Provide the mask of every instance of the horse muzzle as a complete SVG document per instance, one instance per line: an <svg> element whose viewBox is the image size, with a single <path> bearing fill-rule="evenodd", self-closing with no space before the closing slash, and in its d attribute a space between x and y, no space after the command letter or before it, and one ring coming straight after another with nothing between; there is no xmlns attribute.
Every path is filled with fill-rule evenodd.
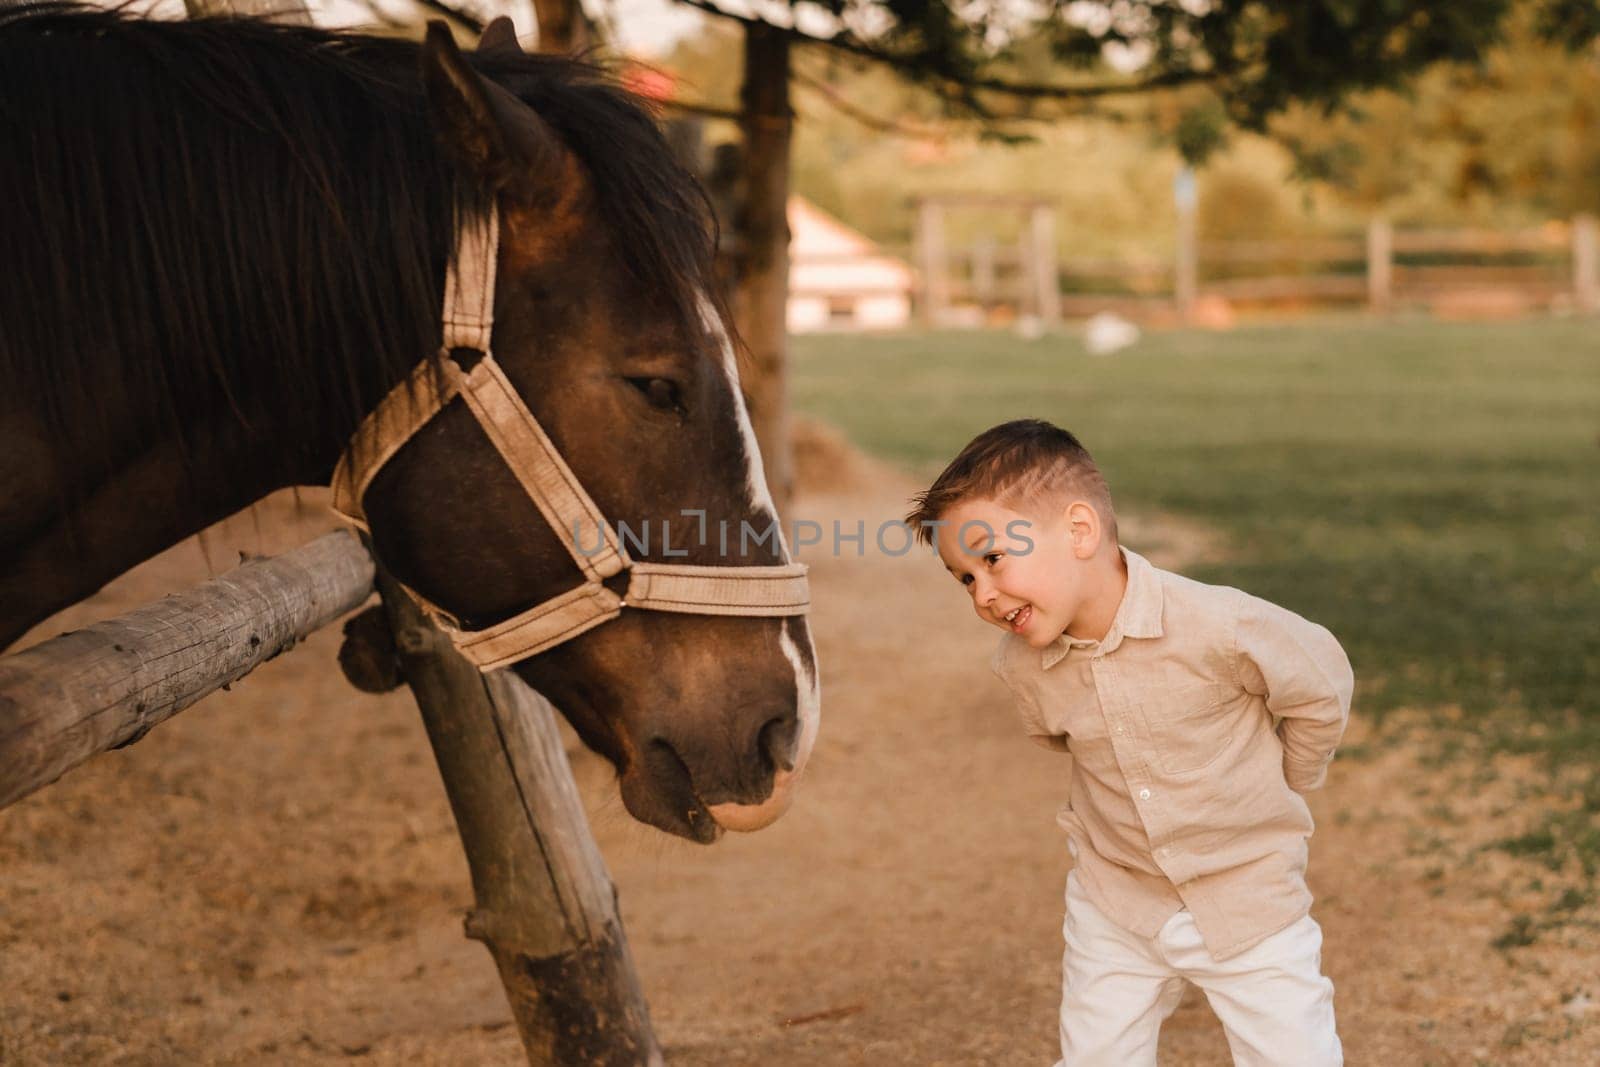
<svg viewBox="0 0 1600 1067"><path fill-rule="evenodd" d="M621 791L625 806L636 818L667 832L702 843L712 843L723 831L752 832L772 824L787 811L797 791L817 733L817 716L795 714L783 720L771 720L760 729L753 744L721 754L680 748L667 738L656 738L645 747L644 754L622 774Z"/></svg>
<svg viewBox="0 0 1600 1067"><path fill-rule="evenodd" d="M709 805L706 810L720 828L736 832L755 832L773 823L787 811L796 793L816 737L818 722L816 714L807 715L802 711L788 766L780 763L773 776L772 790L766 799L755 803L726 802Z"/></svg>

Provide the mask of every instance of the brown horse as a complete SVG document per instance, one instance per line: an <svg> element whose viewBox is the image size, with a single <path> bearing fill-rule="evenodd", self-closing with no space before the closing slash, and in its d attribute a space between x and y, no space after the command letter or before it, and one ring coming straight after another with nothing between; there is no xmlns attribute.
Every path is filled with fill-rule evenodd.
<svg viewBox="0 0 1600 1067"><path fill-rule="evenodd" d="M635 560L734 568L790 562L782 537L715 537L722 524L763 532L776 526L711 271L714 231L702 193L673 161L648 112L589 64L522 53L507 41L464 57L441 31L415 43L228 19L166 24L53 4L0 12L0 262L0 443L0 645L142 560L283 485L325 484L361 419L420 363L438 358L445 270L461 212L498 212L499 239L493 299L493 358L602 514L656 535L628 546ZM699 841L771 822L785 807L816 733L818 674L805 616L728 617L625 611L615 619L513 664L619 772L624 803L638 819ZM402 581L472 629L490 627L577 585L569 531L548 523L461 400L425 424L373 477L363 505L379 558Z"/></svg>

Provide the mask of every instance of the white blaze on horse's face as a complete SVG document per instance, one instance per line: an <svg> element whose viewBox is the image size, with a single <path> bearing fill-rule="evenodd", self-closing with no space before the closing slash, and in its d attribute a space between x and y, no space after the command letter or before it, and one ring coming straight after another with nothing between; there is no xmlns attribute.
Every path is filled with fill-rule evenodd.
<svg viewBox="0 0 1600 1067"><path fill-rule="evenodd" d="M758 515L763 511L777 521L776 509L765 474L763 461L741 389L736 355L732 341L714 304L702 294L699 299L699 309L704 327L717 343L723 369L730 388L735 416L743 438L747 475L747 494L749 502ZM789 562L791 557L780 525L777 531L782 562Z"/></svg>
<svg viewBox="0 0 1600 1067"><path fill-rule="evenodd" d="M809 656L804 655L791 634L790 619L780 619L780 646L795 671L796 712L800 725L792 769L776 771L772 793L766 801L752 805L728 803L709 806L709 814L724 829L743 832L758 830L779 818L789 807L815 741L820 721L820 681L815 670L816 656L808 628L805 633ZM746 461L748 502L758 518L764 513L777 523L777 511L766 480L762 458L740 385L735 351L731 340L712 302L702 295L699 303L703 324L719 346L722 366L731 392L733 407L743 440ZM788 563L792 559L780 526L777 532L780 560Z"/></svg>

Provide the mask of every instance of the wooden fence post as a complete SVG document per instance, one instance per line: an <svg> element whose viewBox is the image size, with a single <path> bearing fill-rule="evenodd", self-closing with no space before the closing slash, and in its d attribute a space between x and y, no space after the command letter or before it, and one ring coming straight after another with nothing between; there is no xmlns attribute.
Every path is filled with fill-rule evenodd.
<svg viewBox="0 0 1600 1067"><path fill-rule="evenodd" d="M971 290L974 301L987 313L995 304L997 276L996 243L992 235L986 233L976 239L970 249Z"/></svg>
<svg viewBox="0 0 1600 1067"><path fill-rule="evenodd" d="M638 1067L662 1063L617 908L615 890L588 828L549 704L507 670L484 675L460 656L380 567L376 580L393 628L405 676L417 700L438 763L470 867L476 905L466 920L466 934L485 943L495 960L531 1065Z"/></svg>
<svg viewBox="0 0 1600 1067"><path fill-rule="evenodd" d="M1391 309L1393 277L1392 250L1392 229L1388 219L1375 215L1369 222L1366 242L1368 306L1373 313L1385 314Z"/></svg>
<svg viewBox="0 0 1600 1067"><path fill-rule="evenodd" d="M1179 317L1187 322L1191 317L1198 291L1198 254L1196 206L1197 199L1195 174L1189 166L1183 165L1174 181L1174 197L1177 219L1174 297Z"/></svg>
<svg viewBox="0 0 1600 1067"><path fill-rule="evenodd" d="M1029 212L1029 237L1031 244L1029 259L1035 309L1043 326L1051 326L1059 323L1061 314L1060 283L1057 265L1057 252L1054 223L1054 208L1047 204L1033 204Z"/></svg>
<svg viewBox="0 0 1600 1067"><path fill-rule="evenodd" d="M933 200L921 199L916 202L917 225L916 236L916 250L919 269L919 315L925 327L936 328L943 324L948 300L947 261L945 247L942 205Z"/></svg>
<svg viewBox="0 0 1600 1067"><path fill-rule="evenodd" d="M1586 314L1600 312L1600 222L1592 214L1579 214L1572 223L1574 297L1578 309Z"/></svg>

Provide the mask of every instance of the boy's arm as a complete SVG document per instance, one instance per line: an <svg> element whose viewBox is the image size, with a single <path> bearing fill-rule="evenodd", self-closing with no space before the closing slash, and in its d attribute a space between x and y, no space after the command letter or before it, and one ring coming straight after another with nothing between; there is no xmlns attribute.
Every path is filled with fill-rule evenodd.
<svg viewBox="0 0 1600 1067"><path fill-rule="evenodd" d="M1239 684L1247 691L1265 697L1268 710L1281 719L1279 731L1284 750L1283 768L1287 784L1297 792L1304 793L1320 787L1348 720L1353 688L1353 673L1343 649L1328 630L1274 604L1246 594L1237 620L1234 663Z"/></svg>
<svg viewBox="0 0 1600 1067"><path fill-rule="evenodd" d="M1013 698L1014 706L1023 724L1024 730L1032 741L1050 750L1063 753L1068 751L1066 736L1050 733L1036 700L1027 687L1014 685L1006 668L1006 645L1004 637L992 657L990 663L992 671L1006 686Z"/></svg>

